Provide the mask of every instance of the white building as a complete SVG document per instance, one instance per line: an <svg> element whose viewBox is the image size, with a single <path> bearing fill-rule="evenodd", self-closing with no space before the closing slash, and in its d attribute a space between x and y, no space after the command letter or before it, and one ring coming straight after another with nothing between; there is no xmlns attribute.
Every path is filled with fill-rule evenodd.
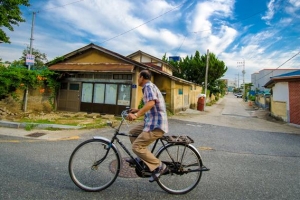
<svg viewBox="0 0 300 200"><path fill-rule="evenodd" d="M262 87L267 83L267 82L271 80L270 77L271 77L287 73L295 71L300 69L263 69L258 72L251 74L251 82L253 85L251 88L251 90L258 90L262 92L266 92L270 89Z"/></svg>

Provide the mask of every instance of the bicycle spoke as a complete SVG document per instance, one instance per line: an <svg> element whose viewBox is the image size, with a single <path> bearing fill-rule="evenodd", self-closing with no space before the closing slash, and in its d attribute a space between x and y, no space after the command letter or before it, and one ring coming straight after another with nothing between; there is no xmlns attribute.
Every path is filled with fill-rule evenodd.
<svg viewBox="0 0 300 200"><path fill-rule="evenodd" d="M82 189L88 191L98 191L104 189L113 183L117 176L119 172L120 164L119 157L114 148L110 148L109 151L105 147L103 150L103 145L107 146L106 141L98 140L90 140L83 143L76 148L71 156L69 164L69 172L72 179L75 184Z"/></svg>
<svg viewBox="0 0 300 200"><path fill-rule="evenodd" d="M159 153L158 156L159 159L166 163L170 170L170 172L160 177L158 183L161 188L170 193L177 194L183 194L188 192L192 190L199 182L202 174L201 169L202 162L197 152L193 149L188 146L182 144L177 145L172 145L168 146Z"/></svg>

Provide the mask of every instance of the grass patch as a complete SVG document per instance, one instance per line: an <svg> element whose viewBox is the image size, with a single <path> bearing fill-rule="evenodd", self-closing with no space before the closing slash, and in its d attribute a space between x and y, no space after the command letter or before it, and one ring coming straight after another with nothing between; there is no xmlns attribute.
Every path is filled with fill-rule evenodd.
<svg viewBox="0 0 300 200"><path fill-rule="evenodd" d="M33 129L37 126L39 125L37 124L33 124L29 123L25 125L25 130L28 131L29 131Z"/></svg>

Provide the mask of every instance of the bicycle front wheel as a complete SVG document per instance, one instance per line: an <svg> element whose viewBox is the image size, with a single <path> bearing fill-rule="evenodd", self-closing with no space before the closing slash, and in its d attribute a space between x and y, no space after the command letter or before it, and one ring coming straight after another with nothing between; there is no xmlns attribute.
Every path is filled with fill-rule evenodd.
<svg viewBox="0 0 300 200"><path fill-rule="evenodd" d="M86 191L100 191L110 186L116 179L119 173L120 169L120 158L117 149L107 141L99 139L92 139L84 142L77 146L71 155L69 162L69 173L72 180L78 187Z"/></svg>
<svg viewBox="0 0 300 200"><path fill-rule="evenodd" d="M178 144L168 144L165 148L158 152L157 157L168 166L169 172L159 178L157 182L161 188L169 193L174 194L184 194L194 189L199 182L201 178L202 174L201 168L202 162L200 155L195 148L190 145Z"/></svg>

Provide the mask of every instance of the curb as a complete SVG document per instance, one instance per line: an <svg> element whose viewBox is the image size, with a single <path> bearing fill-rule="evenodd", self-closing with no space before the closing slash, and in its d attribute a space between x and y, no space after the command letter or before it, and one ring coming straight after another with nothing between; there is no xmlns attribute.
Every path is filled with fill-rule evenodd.
<svg viewBox="0 0 300 200"><path fill-rule="evenodd" d="M17 128L25 128L28 124L32 125L36 128L44 129L49 128L66 129L80 129L83 127L77 126L66 125L54 124L48 124L30 123L22 123L6 121L1 121L0 119L0 127Z"/></svg>

